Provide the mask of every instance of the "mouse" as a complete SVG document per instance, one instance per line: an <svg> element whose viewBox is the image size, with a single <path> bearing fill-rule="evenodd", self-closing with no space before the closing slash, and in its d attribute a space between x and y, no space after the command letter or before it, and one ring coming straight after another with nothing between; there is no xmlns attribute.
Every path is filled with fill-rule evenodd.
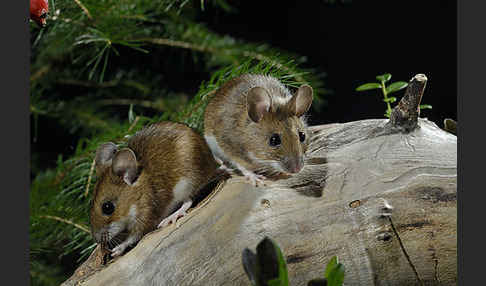
<svg viewBox="0 0 486 286"><path fill-rule="evenodd" d="M309 134L305 115L313 102L313 90L311 86L303 84L293 93L276 78L268 75L252 74L243 74L224 83L209 100L204 113L204 137L220 169L232 174L244 176L249 183L257 187L266 185L265 180L287 178L301 171L304 166L304 157L309 144Z"/></svg>
<svg viewBox="0 0 486 286"><path fill-rule="evenodd" d="M130 137L125 148L120 148L112 142L107 142L99 145L96 151L95 160L95 167L97 178L94 188L90 211L90 222L92 235L96 242L101 244L102 248L110 251L112 258L121 255L127 247L135 245L146 233L175 222L180 217L184 216L193 203L193 199L204 186L208 184L217 173L218 166L213 157L202 135L184 124L169 121L156 123L145 127Z"/></svg>

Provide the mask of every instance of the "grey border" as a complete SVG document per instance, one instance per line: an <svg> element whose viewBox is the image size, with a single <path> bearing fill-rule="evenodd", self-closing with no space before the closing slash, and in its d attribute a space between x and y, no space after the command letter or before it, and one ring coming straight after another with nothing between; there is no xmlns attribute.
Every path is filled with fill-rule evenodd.
<svg viewBox="0 0 486 286"><path fill-rule="evenodd" d="M486 66L485 55L486 47L484 37L485 18L484 13L486 6L484 1L458 1L458 94L457 98L458 114L458 187L457 191L458 199L458 226L457 230L458 246L458 285L480 285L484 279L482 275L484 270L483 263L485 255L484 238L482 234L484 202L484 191L483 187L484 181L484 144L482 140L484 105L485 98L484 89L485 80L483 71ZM469 235L465 234L468 229Z"/></svg>
<svg viewBox="0 0 486 286"><path fill-rule="evenodd" d="M6 12L2 18L1 33L3 39L2 44L2 70L0 68L2 92L1 99L2 113L2 134L1 147L3 151L2 162L2 183L3 201L1 211L3 233L2 238L2 255L4 262L2 274L2 281L16 281L12 283L3 283L14 285L29 285L29 253L28 240L29 218L29 205L28 201L30 188L30 154L29 139L30 135L29 112L29 76L30 54L29 15L29 1L2 1Z"/></svg>

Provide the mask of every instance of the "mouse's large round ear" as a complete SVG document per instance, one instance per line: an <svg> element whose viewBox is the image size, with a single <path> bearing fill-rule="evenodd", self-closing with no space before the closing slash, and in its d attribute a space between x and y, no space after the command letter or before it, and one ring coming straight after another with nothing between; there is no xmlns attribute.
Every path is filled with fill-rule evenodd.
<svg viewBox="0 0 486 286"><path fill-rule="evenodd" d="M265 112L269 112L272 102L271 97L265 88L261 87L253 87L248 93L247 98L248 114L251 120L257 123L261 120Z"/></svg>
<svg viewBox="0 0 486 286"><path fill-rule="evenodd" d="M115 144L111 142L100 144L96 151L95 160L96 174L100 176L101 173L105 168L110 166L112 162L112 159L116 153L118 149L116 145Z"/></svg>
<svg viewBox="0 0 486 286"><path fill-rule="evenodd" d="M290 109L292 113L298 117L299 117L306 113L310 107L312 103L313 97L313 90L311 86L307 85L302 85L292 97L288 104Z"/></svg>
<svg viewBox="0 0 486 286"><path fill-rule="evenodd" d="M132 185L136 180L138 176L138 167L136 158L135 154L132 150L128 148L124 148L117 153L113 159L112 166L112 170L114 174L122 178L123 178L124 182L128 184L128 185Z"/></svg>

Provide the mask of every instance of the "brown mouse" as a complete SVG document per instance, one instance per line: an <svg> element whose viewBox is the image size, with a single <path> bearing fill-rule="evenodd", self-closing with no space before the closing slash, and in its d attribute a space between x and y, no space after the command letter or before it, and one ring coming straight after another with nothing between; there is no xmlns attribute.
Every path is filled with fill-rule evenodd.
<svg viewBox="0 0 486 286"><path fill-rule="evenodd" d="M203 137L184 124L171 122L161 122L147 126L134 134L128 141L128 148L119 149L116 145L110 142L102 144L97 149L95 161L97 177L90 213L90 219L92 234L96 242L101 243L104 249L110 249L113 257L122 254L127 247L139 241L144 234L175 221L186 213L198 191L207 184L216 173L217 165Z"/></svg>
<svg viewBox="0 0 486 286"><path fill-rule="evenodd" d="M206 106L204 121L204 137L221 169L226 170L231 173L238 172L245 176L254 186L265 185L263 181L267 178L287 177L300 171L304 166L304 156L309 143L309 135L304 116L312 104L313 96L313 89L308 85L301 85L293 95L280 81L270 76L250 74L245 74L228 81L219 88Z"/></svg>

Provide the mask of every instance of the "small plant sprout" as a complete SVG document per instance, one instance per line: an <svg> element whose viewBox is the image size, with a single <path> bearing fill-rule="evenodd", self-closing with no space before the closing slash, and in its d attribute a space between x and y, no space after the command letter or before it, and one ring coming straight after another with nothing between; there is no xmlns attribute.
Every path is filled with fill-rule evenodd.
<svg viewBox="0 0 486 286"><path fill-rule="evenodd" d="M384 98L383 100L387 106L385 117L390 118L391 112L392 111L391 104L397 100L397 98L389 95L405 88L408 86L408 82L401 81L393 82L387 86L386 83L391 80L392 75L390 73L386 73L381 75L376 76L376 79L380 82L376 83L366 83L359 86L354 90L359 91L365 91L375 89L381 89ZM424 104L419 106L420 109L432 109L432 106L428 104Z"/></svg>
<svg viewBox="0 0 486 286"><path fill-rule="evenodd" d="M280 248L276 242L266 237L259 242L256 248L256 254L247 248L243 249L242 258L243 268L253 286L289 286L288 270L286 260ZM345 266L338 262L337 256L333 256L327 265L323 277L312 280L308 282L307 286L343 286Z"/></svg>

